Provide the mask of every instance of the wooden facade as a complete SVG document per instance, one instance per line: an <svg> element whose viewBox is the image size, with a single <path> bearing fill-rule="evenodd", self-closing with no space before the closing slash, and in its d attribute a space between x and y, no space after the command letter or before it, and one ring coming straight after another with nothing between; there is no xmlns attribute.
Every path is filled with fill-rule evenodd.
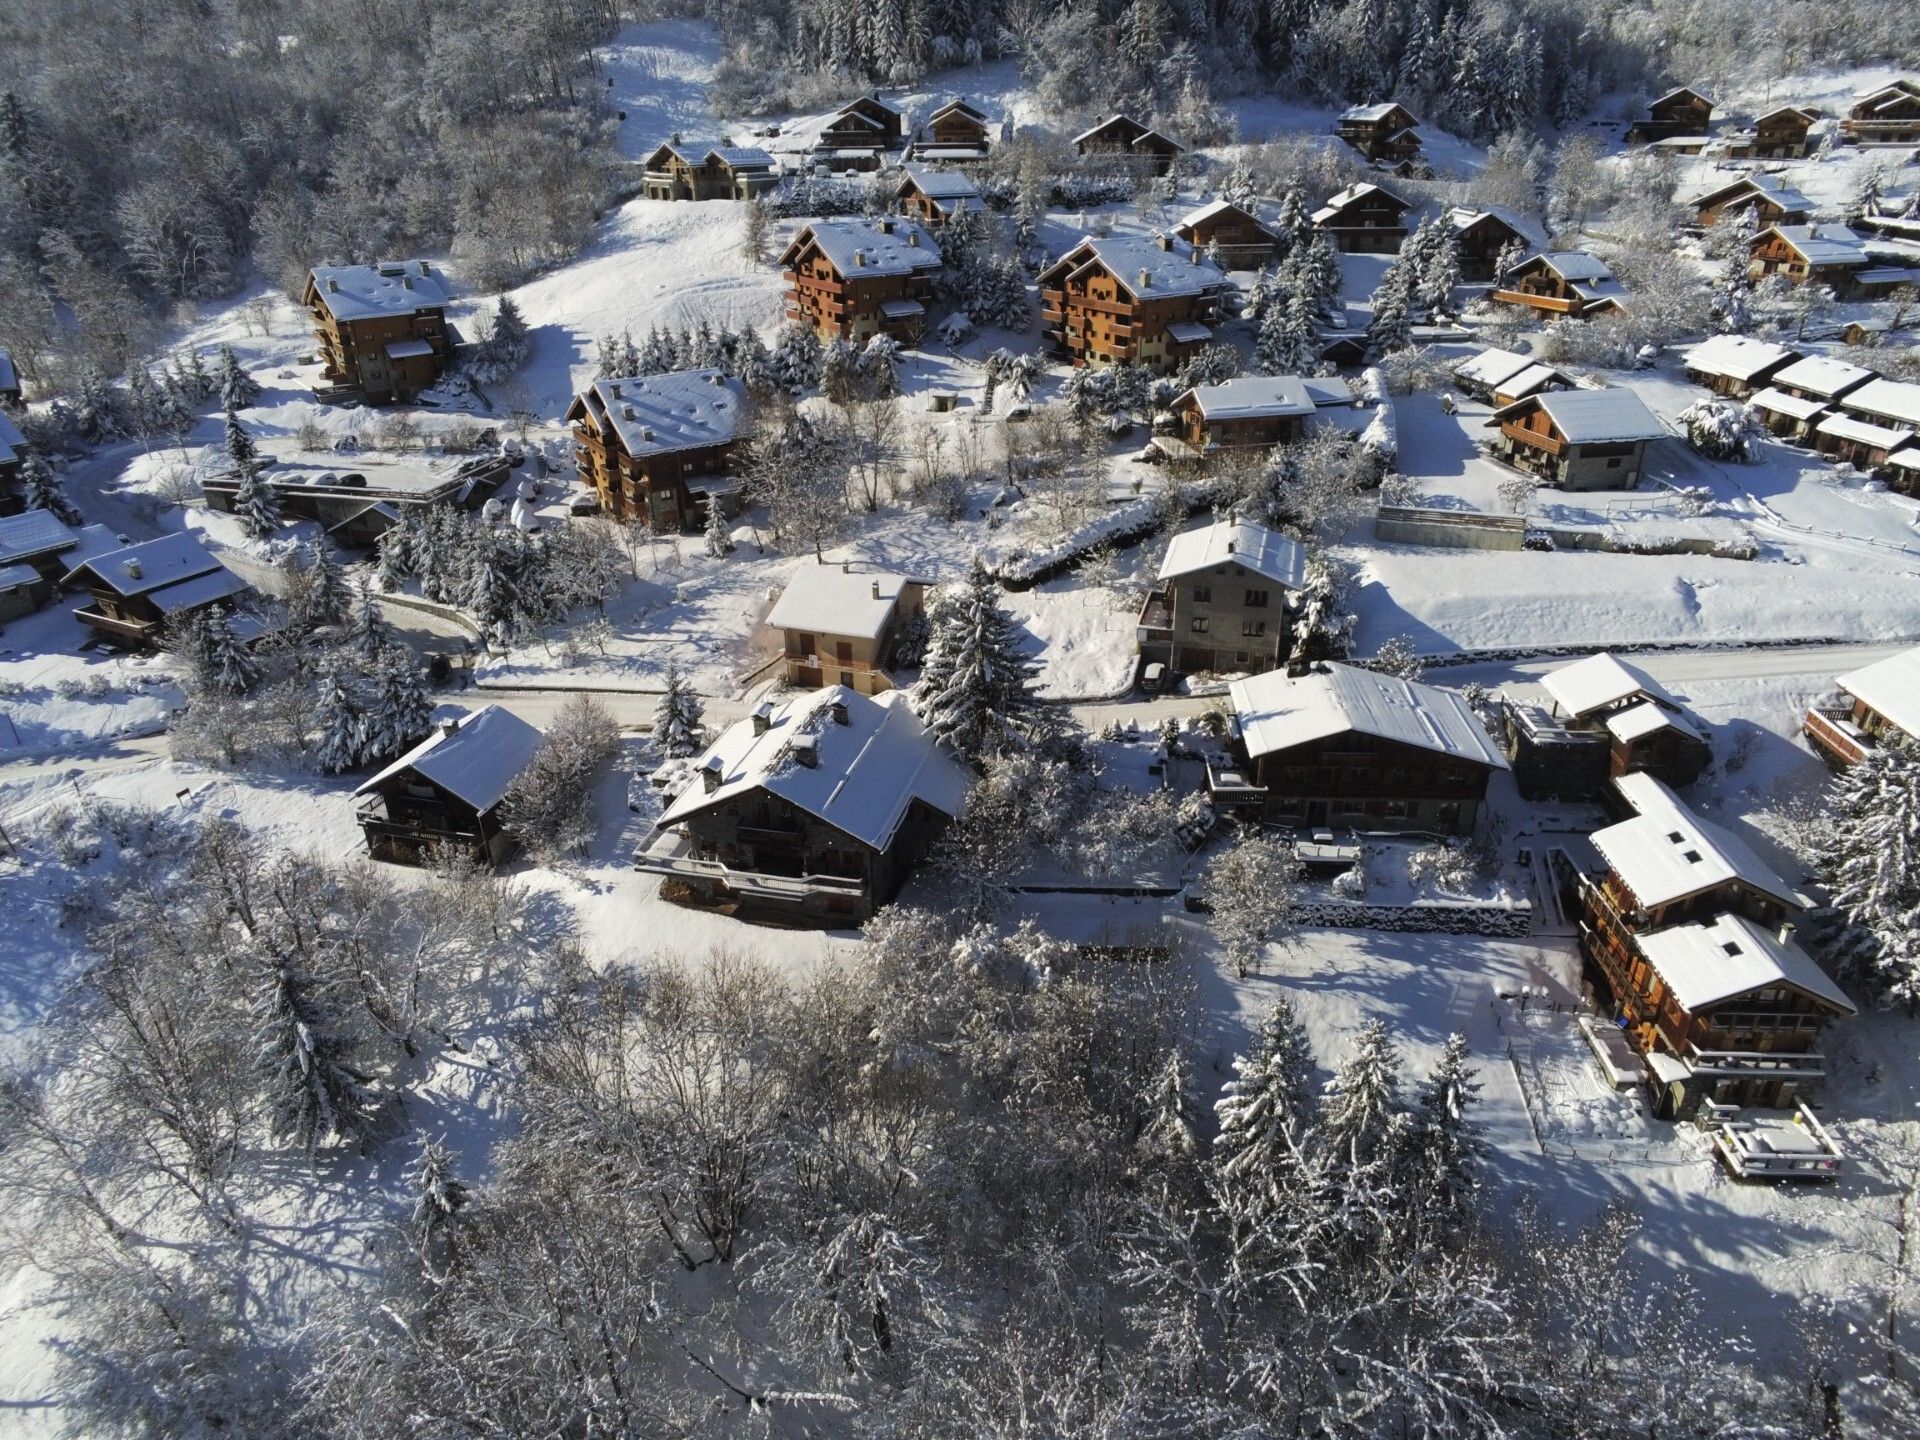
<svg viewBox="0 0 1920 1440"><path fill-rule="evenodd" d="M1701 196L1693 204L1697 222L1704 227L1714 226L1723 219L1751 212L1759 229L1778 224L1798 224L1807 220L1809 212L1805 198L1793 191L1743 178Z"/></svg>
<svg viewBox="0 0 1920 1440"><path fill-rule="evenodd" d="M1661 433L1658 423L1632 393L1614 397L1621 405L1632 404L1645 419L1644 426L1626 427L1639 432L1631 435L1618 427L1597 427L1598 433L1591 437L1569 426L1554 412L1556 407L1582 407L1591 403L1588 397L1608 392L1566 391L1530 396L1498 411L1486 424L1499 430L1493 447L1499 460L1533 474L1547 484L1578 491L1635 489L1639 484L1648 440Z"/></svg>
<svg viewBox="0 0 1920 1440"><path fill-rule="evenodd" d="M1336 135L1371 163L1383 163L1397 166L1409 164L1420 156L1421 144L1417 131L1418 121L1406 107L1395 102L1351 107L1340 116L1336 124Z"/></svg>
<svg viewBox="0 0 1920 1440"><path fill-rule="evenodd" d="M1176 225L1173 232L1176 240L1217 256L1223 267L1233 269L1256 269L1272 262L1278 238L1257 217L1236 205L1221 200L1194 211Z"/></svg>
<svg viewBox="0 0 1920 1440"><path fill-rule="evenodd" d="M1508 219L1491 211L1456 210L1448 214L1457 238L1461 279L1471 282L1482 282L1496 279L1497 261L1514 246L1528 247L1533 240Z"/></svg>
<svg viewBox="0 0 1920 1440"><path fill-rule="evenodd" d="M408 402L439 379L452 354L452 337L446 319L447 289L428 261L424 260L350 267L319 267L310 273L303 299L312 319L327 383L353 389L369 404Z"/></svg>
<svg viewBox="0 0 1920 1440"><path fill-rule="evenodd" d="M1808 152L1810 129L1816 117L1812 112L1795 107L1783 106L1758 117L1749 133L1730 139L1727 152L1730 158L1771 159L1787 159L1804 158Z"/></svg>
<svg viewBox="0 0 1920 1440"><path fill-rule="evenodd" d="M1185 149L1174 140L1124 114L1117 114L1075 137L1073 144L1077 155L1093 159L1106 158L1125 161L1154 176L1165 176Z"/></svg>
<svg viewBox="0 0 1920 1440"><path fill-rule="evenodd" d="M540 731L500 707L489 704L467 715L440 722L428 738L355 790L356 814L370 858L383 862L416 865L432 864L442 850L457 853L484 865L496 865L509 858L518 845L502 814L509 786L529 766L541 742Z"/></svg>
<svg viewBox="0 0 1920 1440"><path fill-rule="evenodd" d="M1831 288L1837 298L1852 298L1862 291L1858 276L1868 268L1868 256L1851 231L1839 226L1772 226L1755 235L1750 246L1749 274L1757 282L1776 275L1794 285L1817 284Z"/></svg>
<svg viewBox="0 0 1920 1440"><path fill-rule="evenodd" d="M643 188L647 199L668 201L748 200L777 187L780 179L772 156L763 150L706 143L684 143L678 136L657 148L644 163Z"/></svg>
<svg viewBox="0 0 1920 1440"><path fill-rule="evenodd" d="M151 649L163 643L170 629L190 616L209 610L230 611L252 591L246 583L217 560L188 533L175 533L87 558L61 578L64 589L84 591L89 600L74 612L78 619L112 645Z"/></svg>
<svg viewBox="0 0 1920 1440"><path fill-rule="evenodd" d="M1578 321L1620 309L1619 286L1611 272L1588 255L1570 256L1532 255L1498 278L1492 297L1505 305L1523 305L1544 315L1563 315ZM1570 273L1569 261L1577 259L1587 268L1577 273Z"/></svg>
<svg viewBox="0 0 1920 1440"><path fill-rule="evenodd" d="M896 193L902 214L930 228L942 226L962 211L981 211L983 205L977 188L963 176L950 172L928 171L918 166L909 166Z"/></svg>
<svg viewBox="0 0 1920 1440"><path fill-rule="evenodd" d="M1853 143L1863 145L1902 145L1920 143L1920 82L1903 79L1859 99L1841 123L1842 136Z"/></svg>
<svg viewBox="0 0 1920 1440"><path fill-rule="evenodd" d="M718 503L731 514L732 485L699 482L730 475L737 450L746 436L751 407L743 385L714 369L595 382L574 399L563 419L572 427L580 480L596 492L604 513L619 520L636 519L660 534L697 530L707 523L709 506Z"/></svg>
<svg viewBox="0 0 1920 1440"><path fill-rule="evenodd" d="M899 638L925 614L926 582L890 575L850 574L832 570L800 570L770 614L767 625L780 635L783 677L788 685L809 690L838 684L866 697L878 695L896 687L891 668Z"/></svg>
<svg viewBox="0 0 1920 1440"><path fill-rule="evenodd" d="M954 97L935 110L917 132L913 148L915 158L935 159L951 163L965 163L985 159L990 152L991 135L989 118L986 113L964 99Z"/></svg>
<svg viewBox="0 0 1920 1440"><path fill-rule="evenodd" d="M1396 253L1407 236L1405 218L1410 208L1409 202L1376 185L1361 182L1334 195L1312 217L1316 228L1328 234L1340 250L1353 253Z"/></svg>
<svg viewBox="0 0 1920 1440"><path fill-rule="evenodd" d="M1471 833L1484 802L1492 767L1354 731L1247 759L1252 780L1267 791L1262 814L1271 821L1308 827L1333 826L1375 831L1403 831L1461 835Z"/></svg>
<svg viewBox="0 0 1920 1440"><path fill-rule="evenodd" d="M1228 283L1225 275L1191 246L1176 246L1169 236L1156 241L1113 237L1084 240L1038 276L1044 329L1050 344L1076 366L1134 362L1164 371L1174 369L1212 338Z"/></svg>
<svg viewBox="0 0 1920 1440"><path fill-rule="evenodd" d="M1628 145L1648 144L1684 136L1704 137L1709 133L1714 104L1711 98L1696 90L1684 87L1669 93L1650 103L1647 117L1636 122L1626 132L1625 140Z"/></svg>
<svg viewBox="0 0 1920 1440"><path fill-rule="evenodd" d="M900 110L870 93L843 105L822 129L818 145L820 150L892 149L902 141L904 132L904 116Z"/></svg>
<svg viewBox="0 0 1920 1440"><path fill-rule="evenodd" d="M916 344L924 332L941 257L928 232L915 222L885 218L875 221L821 221L803 228L779 258L788 288L787 319L810 327L822 338L861 342L884 332L906 344Z"/></svg>

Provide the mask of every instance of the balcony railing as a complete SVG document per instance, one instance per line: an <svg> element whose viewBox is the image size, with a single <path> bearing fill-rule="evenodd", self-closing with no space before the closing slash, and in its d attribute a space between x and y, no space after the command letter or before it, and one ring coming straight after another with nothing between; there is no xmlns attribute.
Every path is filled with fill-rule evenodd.
<svg viewBox="0 0 1920 1440"><path fill-rule="evenodd" d="M157 637L162 629L159 622L127 619L110 615L99 609L97 605L90 604L75 610L76 618L91 627L109 634L144 643Z"/></svg>
<svg viewBox="0 0 1920 1440"><path fill-rule="evenodd" d="M1701 1050L1689 1042L1684 1058L1695 1074L1721 1078L1740 1079L1821 1080L1826 1074L1824 1056L1817 1051L1781 1052Z"/></svg>
<svg viewBox="0 0 1920 1440"><path fill-rule="evenodd" d="M1511 422L1502 422L1501 433L1504 437L1549 455L1559 456L1566 448L1565 442L1553 436L1540 433Z"/></svg>
<svg viewBox="0 0 1920 1440"><path fill-rule="evenodd" d="M865 880L837 876L821 875L783 876L735 869L717 861L700 860L689 856L641 851L635 858L635 870L680 880L716 885L736 896L793 902L820 896L865 897Z"/></svg>
<svg viewBox="0 0 1920 1440"><path fill-rule="evenodd" d="M1862 760L1874 743L1871 737L1854 724L1849 714L1828 712L1815 708L1807 710L1803 725L1803 732L1813 748L1839 763L1851 765Z"/></svg>
<svg viewBox="0 0 1920 1440"><path fill-rule="evenodd" d="M1495 289L1491 295L1494 300L1508 303L1519 304L1542 310L1559 313L1571 313L1579 308L1580 302L1574 299L1567 299L1515 290Z"/></svg>

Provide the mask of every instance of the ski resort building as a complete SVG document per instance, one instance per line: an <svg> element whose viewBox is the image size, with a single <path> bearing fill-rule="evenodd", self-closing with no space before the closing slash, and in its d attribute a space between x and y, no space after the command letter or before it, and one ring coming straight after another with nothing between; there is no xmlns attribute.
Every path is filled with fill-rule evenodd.
<svg viewBox="0 0 1920 1440"><path fill-rule="evenodd" d="M984 210L984 205L978 188L968 176L957 172L937 170L925 165L911 163L905 166L897 194L902 214L929 227L941 226L962 212Z"/></svg>
<svg viewBox="0 0 1920 1440"><path fill-rule="evenodd" d="M1176 244L1171 237L1087 237L1038 276L1043 326L1053 348L1077 366L1130 362L1164 371L1173 369L1212 339L1229 283L1224 273L1205 259L1195 247Z"/></svg>
<svg viewBox="0 0 1920 1440"><path fill-rule="evenodd" d="M805 226L783 252L779 260L788 286L787 319L811 327L820 338L862 342L881 332L905 343L915 343L925 331L934 278L943 260L930 232L915 221L884 217L872 220L823 220Z"/></svg>
<svg viewBox="0 0 1920 1440"><path fill-rule="evenodd" d="M1920 81L1901 79L1859 98L1841 122L1841 133L1845 139L1860 146L1920 144Z"/></svg>
<svg viewBox="0 0 1920 1440"><path fill-rule="evenodd" d="M1860 762L1870 750L1888 742L1909 743L1920 741L1920 646L1835 678L1836 692L1808 710L1801 729L1813 750L1832 764L1844 767Z"/></svg>
<svg viewBox="0 0 1920 1440"><path fill-rule="evenodd" d="M677 135L657 148L643 163L643 190L647 199L669 201L748 200L777 187L780 178L774 157L763 149L730 145L717 141L684 141Z"/></svg>
<svg viewBox="0 0 1920 1440"><path fill-rule="evenodd" d="M1740 335L1715 335L1689 350L1682 360L1688 380L1723 396L1745 398L1769 386L1779 372L1803 358L1800 352L1785 346Z"/></svg>
<svg viewBox="0 0 1920 1440"><path fill-rule="evenodd" d="M835 684L871 697L895 687L890 669L898 642L924 617L927 581L891 574L854 572L842 566L810 566L795 572L767 617L767 626L781 635L784 678L789 685L810 689Z"/></svg>
<svg viewBox="0 0 1920 1440"><path fill-rule="evenodd" d="M1297 541L1252 521L1219 521L1173 538L1138 618L1138 634L1143 664L1160 663L1173 675L1201 673L1228 674L1264 670L1281 665L1288 652L1291 635L1289 613L1306 581L1306 551Z"/></svg>
<svg viewBox="0 0 1920 1440"><path fill-rule="evenodd" d="M114 644L149 648L161 643L170 627L191 615L210 609L229 610L253 592L248 583L226 568L189 533L176 533L90 556L62 576L63 588L85 590L91 599L75 612L76 618Z"/></svg>
<svg viewBox="0 0 1920 1440"><path fill-rule="evenodd" d="M917 131L911 148L910 159L929 163L964 164L982 162L989 156L991 140L990 121L986 112L964 98L957 97L949 100L933 111Z"/></svg>
<svg viewBox="0 0 1920 1440"><path fill-rule="evenodd" d="M437 381L450 359L454 340L445 315L451 296L447 285L427 260L317 267L309 273L303 301L310 312L328 385L355 391L367 403L409 402Z"/></svg>
<svg viewBox="0 0 1920 1440"><path fill-rule="evenodd" d="M1165 176L1186 148L1172 139L1123 113L1115 115L1074 137L1072 143L1077 154L1090 159L1113 158L1154 176Z"/></svg>
<svg viewBox="0 0 1920 1440"><path fill-rule="evenodd" d="M1755 173L1704 192L1690 202L1697 221L1702 227L1710 227L1725 219L1751 213L1760 229L1777 224L1798 225L1809 219L1813 206L1807 197L1770 175Z"/></svg>
<svg viewBox="0 0 1920 1440"><path fill-rule="evenodd" d="M1175 225L1173 234L1177 242L1196 247L1228 269L1256 269L1272 261L1279 238L1253 214L1226 200L1215 200L1190 212Z"/></svg>
<svg viewBox="0 0 1920 1440"><path fill-rule="evenodd" d="M1631 125L1624 136L1628 146L1651 144L1679 139L1690 141L1697 138L1703 149L1709 136L1714 101L1699 90L1683 87L1667 93L1648 104L1648 115Z"/></svg>
<svg viewBox="0 0 1920 1440"><path fill-rule="evenodd" d="M1406 166L1420 157L1421 141L1417 131L1418 122L1411 112L1395 101L1352 106L1338 117L1335 134L1371 163Z"/></svg>
<svg viewBox="0 0 1920 1440"><path fill-rule="evenodd" d="M1405 217L1411 207L1409 202L1370 182L1360 182L1331 196L1311 217L1316 228L1328 234L1341 251L1353 253L1396 253L1407 236Z"/></svg>
<svg viewBox="0 0 1920 1440"><path fill-rule="evenodd" d="M730 513L737 487L728 479L736 449L745 436L752 408L744 384L711 368L632 378L596 380L574 399L563 419L573 428L580 479L598 494L604 513L619 519L638 518L659 533L696 529L706 522L709 505L720 504Z"/></svg>
<svg viewBox="0 0 1920 1440"><path fill-rule="evenodd" d="M1596 799L1604 793L1610 778L1637 772L1651 773L1673 787L1691 784L1711 760L1711 749L1704 735L1679 701L1640 669L1603 652L1550 672L1540 682L1549 699L1546 707L1509 701L1504 709L1508 752L1520 792L1529 799Z"/></svg>
<svg viewBox="0 0 1920 1440"><path fill-rule="evenodd" d="M830 924L856 924L890 901L946 826L963 812L972 776L929 736L897 690L872 699L846 686L833 686L778 703L764 702L751 716L731 726L693 764L691 782L673 798L657 823L655 839L636 856L636 869L664 876L662 893L753 919Z"/></svg>
<svg viewBox="0 0 1920 1440"><path fill-rule="evenodd" d="M1639 483L1647 443L1667 434L1659 420L1633 390L1618 387L1601 390L1570 390L1539 393L1499 409L1485 424L1499 429L1493 447L1496 457L1555 486L1572 491L1634 489Z"/></svg>
<svg viewBox="0 0 1920 1440"><path fill-rule="evenodd" d="M505 826L501 808L509 789L532 761L543 737L537 729L499 706L489 705L439 723L426 739L354 790L356 812L371 859L413 865L430 864L437 850L460 852L483 864L498 864L510 856L516 844Z"/></svg>
<svg viewBox="0 0 1920 1440"><path fill-rule="evenodd" d="M1624 309L1625 291L1604 261L1587 252L1546 252L1526 258L1498 280L1490 298L1500 302L1524 306L1550 316L1561 315L1581 319Z"/></svg>

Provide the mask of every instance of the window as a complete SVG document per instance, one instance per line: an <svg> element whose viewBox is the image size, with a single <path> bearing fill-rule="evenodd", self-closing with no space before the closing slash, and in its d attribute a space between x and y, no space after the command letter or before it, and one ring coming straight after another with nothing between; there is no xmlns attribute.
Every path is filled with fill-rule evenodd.
<svg viewBox="0 0 1920 1440"><path fill-rule="evenodd" d="M1208 634L1210 623L1208 617L1193 617L1190 621L1190 632L1197 634Z"/></svg>
<svg viewBox="0 0 1920 1440"><path fill-rule="evenodd" d="M1264 589L1247 589L1245 593L1244 604L1246 608L1266 608L1269 602L1269 592Z"/></svg>
<svg viewBox="0 0 1920 1440"><path fill-rule="evenodd" d="M1211 603L1211 585L1195 585L1192 591L1192 598L1197 603Z"/></svg>
<svg viewBox="0 0 1920 1440"><path fill-rule="evenodd" d="M1264 636L1266 628L1266 622L1262 619L1244 619L1242 623L1242 628L1241 632L1243 637L1255 638Z"/></svg>
<svg viewBox="0 0 1920 1440"><path fill-rule="evenodd" d="M1385 804L1385 816L1392 818L1407 818L1410 813L1409 803L1403 800L1387 800Z"/></svg>
<svg viewBox="0 0 1920 1440"><path fill-rule="evenodd" d="M839 684L846 687L851 688L854 686L854 676L853 672L846 670L839 671Z"/></svg>
<svg viewBox="0 0 1920 1440"><path fill-rule="evenodd" d="M850 663L853 658L852 654L853 648L851 641L836 641L836 659L843 664Z"/></svg>
<svg viewBox="0 0 1920 1440"><path fill-rule="evenodd" d="M1619 458L1608 459L1606 468L1611 469L1616 469L1620 468L1622 462Z"/></svg>

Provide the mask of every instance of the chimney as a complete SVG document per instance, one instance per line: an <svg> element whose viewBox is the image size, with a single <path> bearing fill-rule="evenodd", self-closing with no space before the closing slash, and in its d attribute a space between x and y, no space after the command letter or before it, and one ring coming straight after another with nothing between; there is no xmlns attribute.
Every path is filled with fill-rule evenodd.
<svg viewBox="0 0 1920 1440"><path fill-rule="evenodd" d="M402 281L403 287L410 290L413 288L413 278L410 276L403 276Z"/></svg>
<svg viewBox="0 0 1920 1440"><path fill-rule="evenodd" d="M863 268L866 264L866 252L862 249L856 249L853 254L853 258L856 268Z"/></svg>
<svg viewBox="0 0 1920 1440"><path fill-rule="evenodd" d="M637 419L637 413L634 407L630 404L623 404L622 409L623 417L629 421Z"/></svg>
<svg viewBox="0 0 1920 1440"><path fill-rule="evenodd" d="M327 281L327 289L329 293L338 293L339 287L337 278L329 277Z"/></svg>
<svg viewBox="0 0 1920 1440"><path fill-rule="evenodd" d="M880 598L880 582L877 580L873 582L873 598L877 600Z"/></svg>
<svg viewBox="0 0 1920 1440"><path fill-rule="evenodd" d="M1155 242L1162 251L1170 252L1172 247L1172 236L1163 233L1155 235Z"/></svg>
<svg viewBox="0 0 1920 1440"><path fill-rule="evenodd" d="M1236 552L1237 540L1230 537L1227 542L1227 552L1230 556Z"/></svg>
<svg viewBox="0 0 1920 1440"><path fill-rule="evenodd" d="M704 794L713 794L722 784L722 765L717 757L709 760L700 768Z"/></svg>
<svg viewBox="0 0 1920 1440"><path fill-rule="evenodd" d="M751 713L752 733L756 736L761 736L767 733L771 724L772 705L770 701L762 701Z"/></svg>
<svg viewBox="0 0 1920 1440"><path fill-rule="evenodd" d="M849 715L848 706L844 697L837 696L830 705L832 717L835 724L845 726L849 724Z"/></svg>
<svg viewBox="0 0 1920 1440"><path fill-rule="evenodd" d="M909 229L906 233L906 241L909 246L917 248L919 244L919 231L916 229Z"/></svg>
<svg viewBox="0 0 1920 1440"><path fill-rule="evenodd" d="M850 561L843 561L841 565L842 573L845 574L850 574L851 570Z"/></svg>
<svg viewBox="0 0 1920 1440"><path fill-rule="evenodd" d="M817 742L812 735L796 738L792 743L792 753L797 763L807 768L817 768L818 760Z"/></svg>
<svg viewBox="0 0 1920 1440"><path fill-rule="evenodd" d="M623 394L622 386L619 380L607 381L610 394L616 398L620 398Z"/></svg>
<svg viewBox="0 0 1920 1440"><path fill-rule="evenodd" d="M459 730L461 722L460 717L452 717L442 722L442 733L444 738L452 738Z"/></svg>
<svg viewBox="0 0 1920 1440"><path fill-rule="evenodd" d="M646 442L652 442L656 439L654 430L650 427L643 427L642 432L642 439Z"/></svg>
<svg viewBox="0 0 1920 1440"><path fill-rule="evenodd" d="M140 562L137 558L128 558L123 561L123 567L129 577L135 579L142 579L142 568Z"/></svg>
<svg viewBox="0 0 1920 1440"><path fill-rule="evenodd" d="M717 387L725 385L725 376L718 370L710 370L707 375L708 383Z"/></svg>
<svg viewBox="0 0 1920 1440"><path fill-rule="evenodd" d="M431 274L430 263L422 259L419 263L419 272L423 277Z"/></svg>
<svg viewBox="0 0 1920 1440"><path fill-rule="evenodd" d="M879 222L879 228L883 234L893 234L895 229L895 221L890 217L882 217Z"/></svg>
<svg viewBox="0 0 1920 1440"><path fill-rule="evenodd" d="M1139 271L1137 277L1140 288L1150 288L1152 281L1152 272L1143 266Z"/></svg>
<svg viewBox="0 0 1920 1440"><path fill-rule="evenodd" d="M1777 937L1780 944L1784 945L1792 943L1796 928L1792 920L1782 921L1778 931Z"/></svg>
<svg viewBox="0 0 1920 1440"><path fill-rule="evenodd" d="M1202 253L1200 249L1196 247L1189 250L1189 260L1191 264L1196 264L1200 263L1202 257Z"/></svg>
<svg viewBox="0 0 1920 1440"><path fill-rule="evenodd" d="M670 144L677 146L683 143L681 132L674 132L670 139Z"/></svg>

